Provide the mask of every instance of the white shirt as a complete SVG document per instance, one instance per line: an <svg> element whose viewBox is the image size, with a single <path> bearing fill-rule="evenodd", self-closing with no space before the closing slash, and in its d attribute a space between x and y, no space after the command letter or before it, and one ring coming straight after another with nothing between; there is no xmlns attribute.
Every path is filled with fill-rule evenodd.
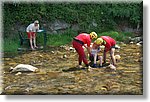
<svg viewBox="0 0 150 102"><path fill-rule="evenodd" d="M35 26L33 22L32 24L31 24L26 28L26 32L35 32L39 30L39 23L38 26Z"/></svg>
<svg viewBox="0 0 150 102"><path fill-rule="evenodd" d="M91 54L94 55L98 53L98 50L96 49L91 49Z"/></svg>

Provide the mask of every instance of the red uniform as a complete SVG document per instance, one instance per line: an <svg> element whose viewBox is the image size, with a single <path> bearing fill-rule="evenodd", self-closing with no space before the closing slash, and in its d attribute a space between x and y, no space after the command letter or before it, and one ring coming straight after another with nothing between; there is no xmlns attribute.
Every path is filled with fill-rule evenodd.
<svg viewBox="0 0 150 102"><path fill-rule="evenodd" d="M114 39L108 36L101 36L101 37L106 43L105 45L104 43L105 49L106 52L110 50L111 48L115 46L116 42Z"/></svg>
<svg viewBox="0 0 150 102"><path fill-rule="evenodd" d="M90 35L85 33L82 33L80 34L76 37L75 38L81 41L85 44L87 44L88 47L90 47L91 41Z"/></svg>
<svg viewBox="0 0 150 102"><path fill-rule="evenodd" d="M91 41L90 35L85 33L82 33L80 34L74 38L74 39L72 43L73 46L76 50L79 55L79 65L81 65L82 61L87 65L88 65L88 62L85 55L84 50L82 46L85 44L87 44L88 47L90 47Z"/></svg>

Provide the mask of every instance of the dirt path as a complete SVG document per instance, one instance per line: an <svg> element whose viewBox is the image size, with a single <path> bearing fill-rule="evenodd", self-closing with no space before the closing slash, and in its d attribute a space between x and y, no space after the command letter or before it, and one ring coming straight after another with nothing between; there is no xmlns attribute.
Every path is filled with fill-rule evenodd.
<svg viewBox="0 0 150 102"><path fill-rule="evenodd" d="M11 58L3 58L4 63L4 67L3 72L4 72L3 79L3 93L1 94L139 94L143 94L142 75L143 75L142 70L142 52L141 50L142 48L134 44L132 45L126 45L124 44L119 46L121 46L121 50L115 52L121 55L121 60L118 64L117 70L116 71L112 71L107 68L95 68L91 71L89 72L85 69L78 69L74 67L78 64L78 54L73 51L66 50L63 48L57 48L51 49L51 51L44 52L40 51L35 51L27 53ZM39 68L40 71L36 73L23 73L19 75L14 75L17 73L9 73L9 69L11 66L14 67L18 64L22 64L21 63L25 64L29 64Z"/></svg>

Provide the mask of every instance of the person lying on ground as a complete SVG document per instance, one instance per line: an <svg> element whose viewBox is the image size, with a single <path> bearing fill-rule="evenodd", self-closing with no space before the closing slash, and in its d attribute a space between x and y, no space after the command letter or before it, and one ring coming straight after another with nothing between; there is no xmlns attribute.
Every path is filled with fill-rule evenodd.
<svg viewBox="0 0 150 102"><path fill-rule="evenodd" d="M92 65L91 67L95 68L100 67L98 68L102 67L102 56L99 56L98 54L100 51L100 45L97 44L96 39L92 46L91 53L89 57L90 60ZM97 62L99 59L99 64L97 67Z"/></svg>

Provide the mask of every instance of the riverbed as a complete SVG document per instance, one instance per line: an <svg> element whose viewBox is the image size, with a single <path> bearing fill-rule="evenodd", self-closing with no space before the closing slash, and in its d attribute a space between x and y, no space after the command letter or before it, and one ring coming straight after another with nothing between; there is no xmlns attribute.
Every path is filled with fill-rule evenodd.
<svg viewBox="0 0 150 102"><path fill-rule="evenodd" d="M78 63L78 56L76 52L72 50L68 49L71 45L66 45L66 47L50 47L45 51L40 50L34 51L30 51L20 54L13 55L15 56L6 55L1 59L3 63L2 77L3 79L3 85L1 86L3 90L2 94L28 94L26 95L39 94L49 95L51 94L55 95L62 94L68 94L79 95L79 94L86 95L88 94L91 95L143 95L143 66L142 47L135 44L120 44L120 49L116 50L115 54L119 54L121 56L121 60L117 64L117 70L112 70L106 67L100 68L92 68L91 72L84 68L80 69L76 67ZM40 70L37 72L21 72L21 74L11 73L10 71L10 67L14 67L19 64L29 64L35 66ZM107 53L107 62L109 65L109 53Z"/></svg>

